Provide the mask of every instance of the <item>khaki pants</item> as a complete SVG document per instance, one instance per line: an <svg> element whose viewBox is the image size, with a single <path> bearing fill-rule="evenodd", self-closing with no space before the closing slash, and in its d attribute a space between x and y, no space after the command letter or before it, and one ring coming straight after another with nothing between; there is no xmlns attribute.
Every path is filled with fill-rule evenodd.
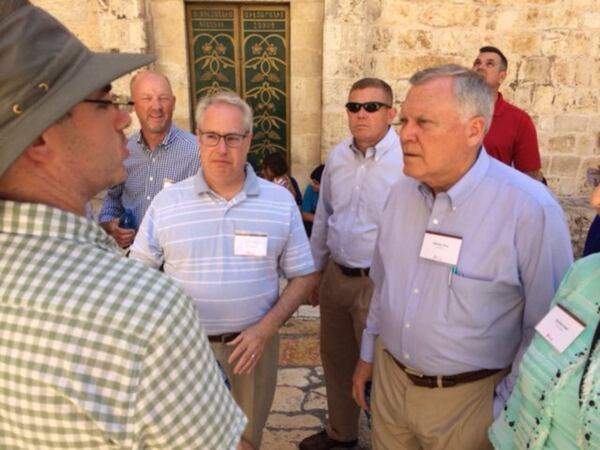
<svg viewBox="0 0 600 450"><path fill-rule="evenodd" d="M342 274L340 268L330 260L322 278L319 292L321 331L321 354L327 391L328 419L327 433L331 438L341 441L351 441L358 437L358 418L360 410L352 397L352 376L359 357L362 332L365 326L370 301L373 291L373 283L369 277L349 277Z"/></svg>
<svg viewBox="0 0 600 450"><path fill-rule="evenodd" d="M472 382L446 388L428 388L415 386L401 369L396 364L390 354L385 352L379 338L377 341L373 379L372 406L373 423L372 434L372 445L374 450L484 450L493 448L487 437L487 430L492 422L493 399L495 386L505 376L506 371Z"/></svg>
<svg viewBox="0 0 600 450"><path fill-rule="evenodd" d="M253 372L249 374L239 375L233 375L233 367L226 362L235 347L220 343L210 343L211 347L230 382L232 395L249 420L243 436L255 449L259 449L262 441L262 435L271 407L276 389L279 346L279 336L275 335L266 346L263 354Z"/></svg>

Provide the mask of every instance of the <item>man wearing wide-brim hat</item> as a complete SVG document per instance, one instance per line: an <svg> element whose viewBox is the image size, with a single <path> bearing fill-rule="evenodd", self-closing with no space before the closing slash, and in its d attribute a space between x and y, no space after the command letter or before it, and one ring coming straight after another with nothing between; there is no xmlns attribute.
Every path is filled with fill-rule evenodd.
<svg viewBox="0 0 600 450"><path fill-rule="evenodd" d="M22 449L141 448L221 449L238 447L246 420L227 391L189 299L164 276L120 255L114 241L96 224L83 218L85 203L100 190L124 180L125 138L123 131L131 121L124 108L129 100L110 95L110 81L153 60L146 54L94 54L52 17L24 0L2 0L0 6L0 192L0 448Z"/></svg>

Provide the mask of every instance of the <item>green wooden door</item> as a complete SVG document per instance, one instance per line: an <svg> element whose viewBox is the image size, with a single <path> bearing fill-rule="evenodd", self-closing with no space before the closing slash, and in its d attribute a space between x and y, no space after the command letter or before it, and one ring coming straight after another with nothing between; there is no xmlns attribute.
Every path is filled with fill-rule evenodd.
<svg viewBox="0 0 600 450"><path fill-rule="evenodd" d="M289 162L289 6L280 4L218 3L191 3L186 3L186 13L191 94L193 112L199 98L223 89L235 91L250 104L254 111L253 140L248 159L257 170L264 155L274 152L284 153Z"/></svg>

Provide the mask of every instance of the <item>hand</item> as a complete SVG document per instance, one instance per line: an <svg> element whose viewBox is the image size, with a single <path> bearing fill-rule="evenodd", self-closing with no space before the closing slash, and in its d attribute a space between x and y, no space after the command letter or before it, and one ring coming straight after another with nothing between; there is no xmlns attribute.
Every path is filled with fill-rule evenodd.
<svg viewBox="0 0 600 450"><path fill-rule="evenodd" d="M248 442L243 439L241 439L239 444L238 445L237 450L254 450L254 448Z"/></svg>
<svg viewBox="0 0 600 450"><path fill-rule="evenodd" d="M365 384L372 379L373 364L365 362L361 359L359 359L353 375L353 380L352 395L356 403L363 409L367 411L370 410L366 402L364 394L365 388Z"/></svg>
<svg viewBox="0 0 600 450"><path fill-rule="evenodd" d="M117 243L121 248L126 248L131 245L135 237L135 230L131 229L125 229L118 226L119 219L116 218L106 222L101 223L101 225L109 235L113 237Z"/></svg>
<svg viewBox="0 0 600 450"><path fill-rule="evenodd" d="M252 372L256 366L264 351L265 347L273 333L265 332L262 328L260 322L242 331L237 338L227 344L229 346L236 346L228 359L228 363L232 366L237 359L237 363L232 372L237 375Z"/></svg>
<svg viewBox="0 0 600 450"><path fill-rule="evenodd" d="M315 283L316 283L313 289L309 294L308 301L309 299L309 304L314 307L318 306L319 304L319 292L321 280L321 272L317 272L315 275Z"/></svg>
<svg viewBox="0 0 600 450"><path fill-rule="evenodd" d="M595 208L599 215L600 213L600 185L598 185L594 190L591 195L590 198L590 204Z"/></svg>

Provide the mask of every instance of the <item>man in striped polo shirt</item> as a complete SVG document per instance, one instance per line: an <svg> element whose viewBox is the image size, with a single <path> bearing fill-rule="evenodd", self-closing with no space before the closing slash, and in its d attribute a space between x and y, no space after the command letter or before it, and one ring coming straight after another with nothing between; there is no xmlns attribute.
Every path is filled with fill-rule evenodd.
<svg viewBox="0 0 600 450"><path fill-rule="evenodd" d="M235 449L247 421L226 388L190 299L167 277L121 255L114 242L97 224L84 218L86 202L107 186L121 182L127 174L122 162L127 155L123 130L131 123L124 108L129 101L110 94L110 81L155 59L148 55L116 53L94 54L52 17L26 0L3 0L0 4L0 97L6 107L0 108L0 449L198 449Z"/></svg>
<svg viewBox="0 0 600 450"><path fill-rule="evenodd" d="M246 161L252 138L252 110L239 96L230 92L220 92L199 102L196 115L201 167L196 175L173 186L157 195L148 210L131 249L130 256L154 267L164 266L164 270L195 300L199 317L208 334L212 349L230 380L234 397L250 420L243 437L258 449L275 391L278 356L278 329L298 307L314 285L314 267L309 245L297 205L287 189L257 177L253 169ZM279 274L288 279L286 288L279 294Z"/></svg>

